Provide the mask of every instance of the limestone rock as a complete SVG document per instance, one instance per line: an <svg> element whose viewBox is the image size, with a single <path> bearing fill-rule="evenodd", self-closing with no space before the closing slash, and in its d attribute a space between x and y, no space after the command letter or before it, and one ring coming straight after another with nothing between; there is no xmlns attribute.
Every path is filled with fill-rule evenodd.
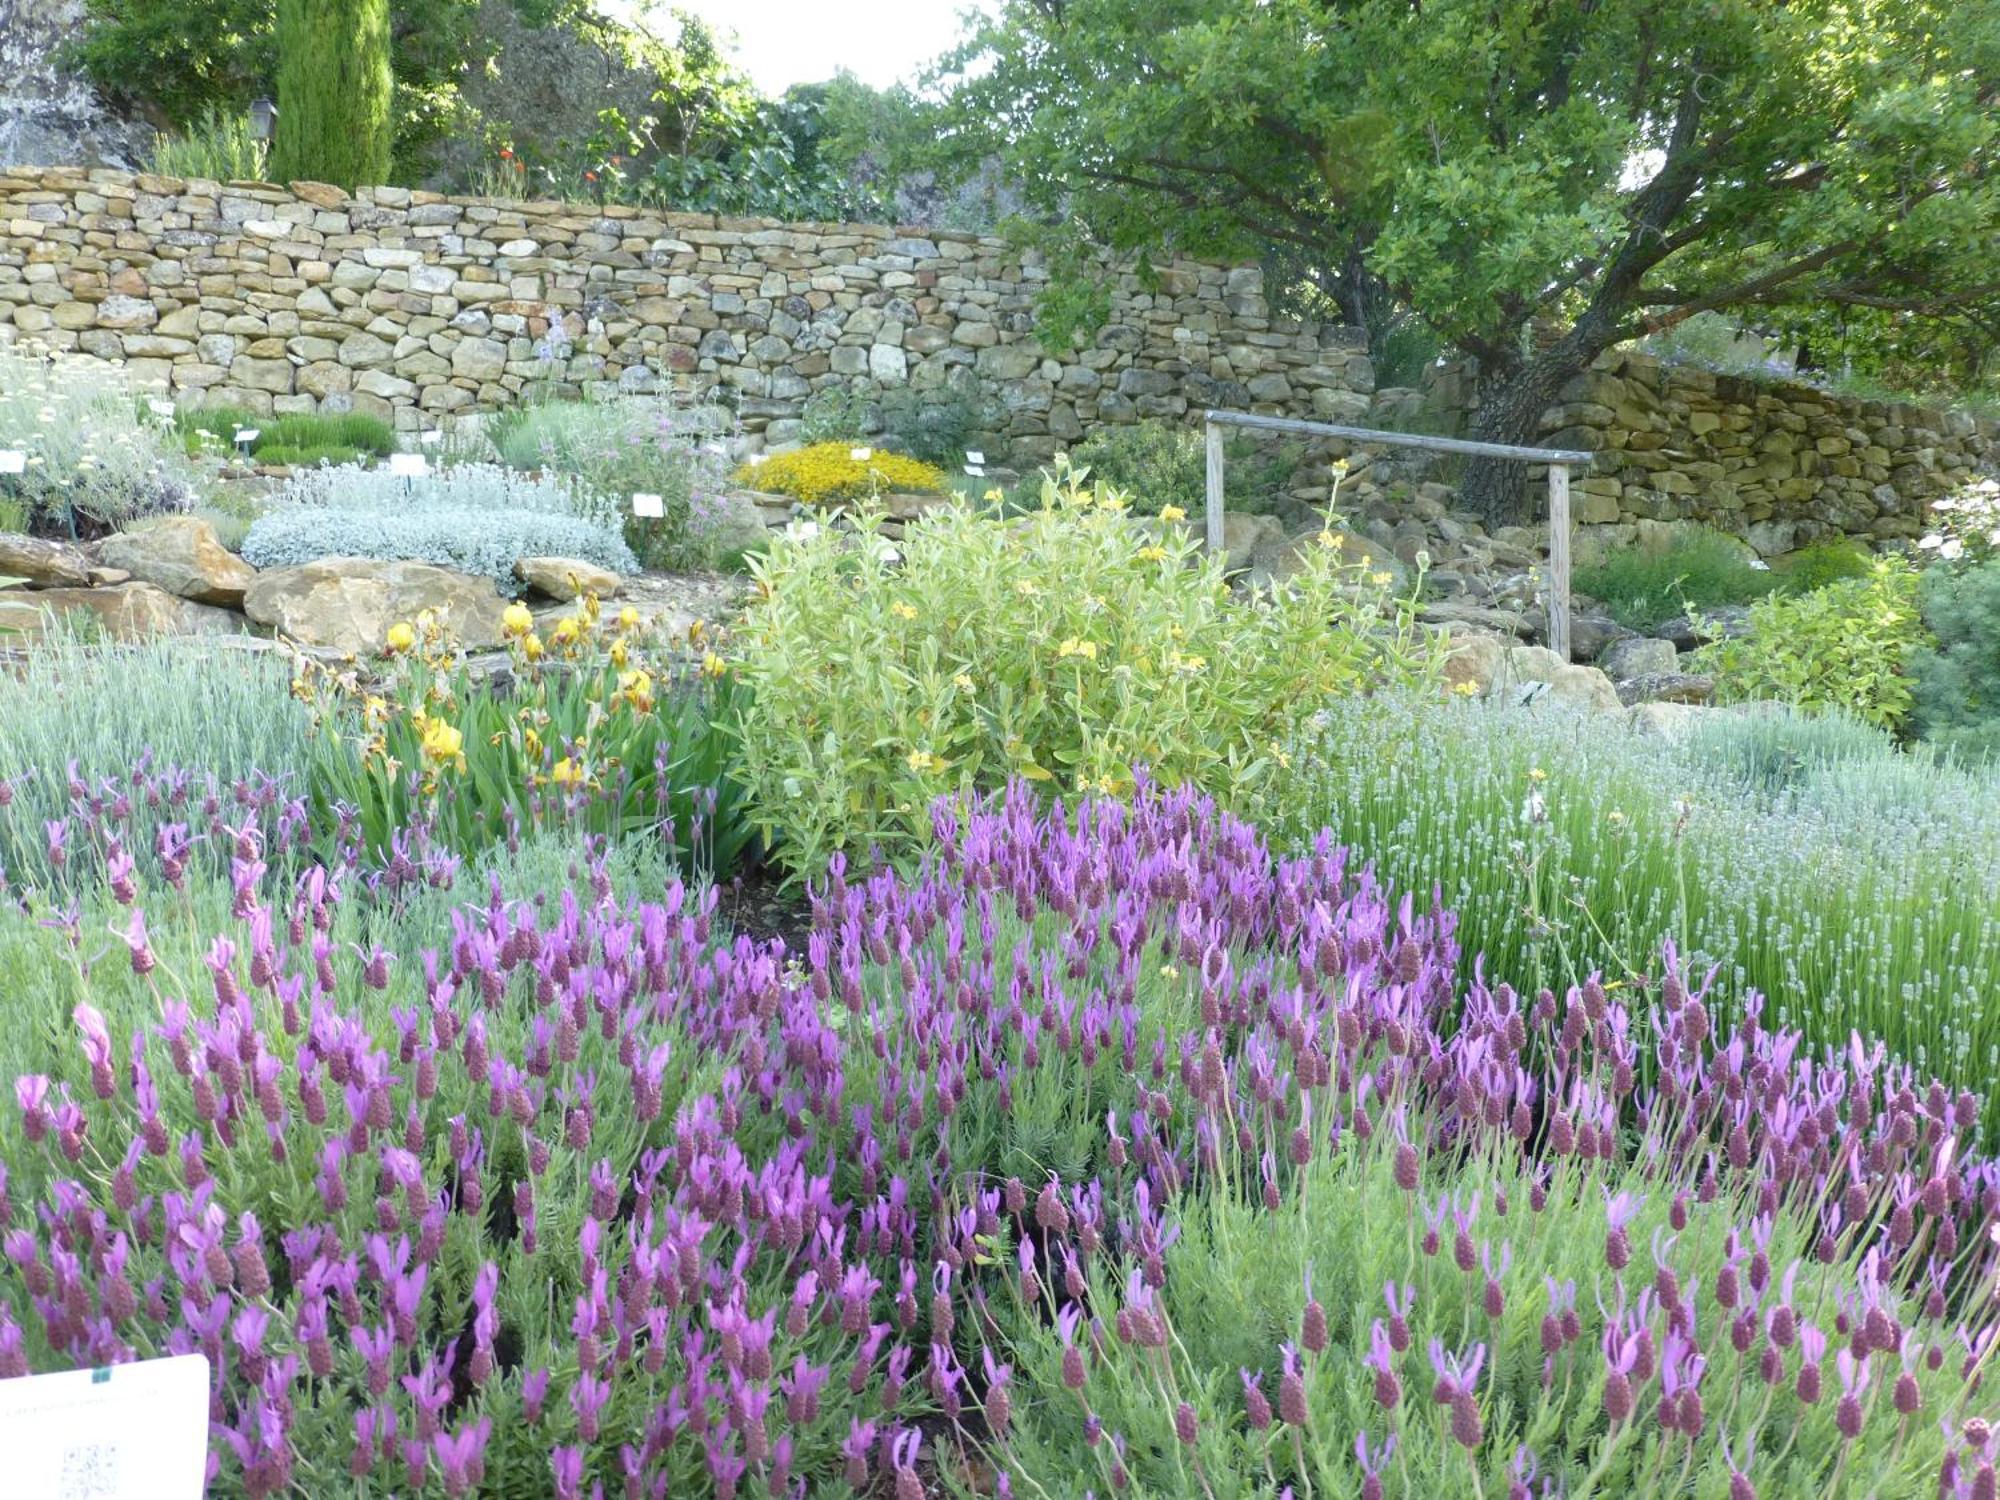
<svg viewBox="0 0 2000 1500"><path fill-rule="evenodd" d="M30 589L57 587L88 587L92 582L88 560L79 549L63 543L35 538L22 533L0 533L0 576L22 579Z"/></svg>
<svg viewBox="0 0 2000 1500"><path fill-rule="evenodd" d="M163 517L136 530L114 534L97 545L100 561L185 599L207 604L234 607L242 605L244 593L258 571L221 545L208 521L192 516Z"/></svg>
<svg viewBox="0 0 2000 1500"><path fill-rule="evenodd" d="M1454 630L1450 636L1450 647L1443 666L1444 679L1450 689L1476 697L1487 696L1511 643L1497 635L1480 632Z"/></svg>
<svg viewBox="0 0 2000 1500"><path fill-rule="evenodd" d="M533 593L558 602L568 602L586 593L607 599L616 594L623 582L617 573L580 560L557 557L533 557L517 560L514 573Z"/></svg>
<svg viewBox="0 0 2000 1500"><path fill-rule="evenodd" d="M11 597L0 595L0 630L8 639L37 639L45 632L50 616L93 615L95 627L108 639L125 643L187 632L190 622L183 601L150 584L140 582L116 587L51 588Z"/></svg>
<svg viewBox="0 0 2000 1500"><path fill-rule="evenodd" d="M1617 691L1621 702L1626 705L1647 702L1668 702L1686 704L1705 704L1713 700L1716 684L1713 676L1675 672L1634 674L1618 682Z"/></svg>
<svg viewBox="0 0 2000 1500"><path fill-rule="evenodd" d="M1564 664L1550 677L1548 697L1553 701L1579 709L1600 712L1614 712L1623 707L1616 687L1602 670L1591 666Z"/></svg>
<svg viewBox="0 0 2000 1500"><path fill-rule="evenodd" d="M1678 672L1678 654L1671 641L1656 638L1635 636L1612 643L1598 660L1598 664L1616 683L1642 676Z"/></svg>
<svg viewBox="0 0 2000 1500"><path fill-rule="evenodd" d="M390 627L428 609L440 614L454 639L469 649L497 645L502 640L501 615L504 603L490 580L423 563L333 557L295 567L262 571L245 592L244 609L250 619L302 644L359 655L380 653Z"/></svg>

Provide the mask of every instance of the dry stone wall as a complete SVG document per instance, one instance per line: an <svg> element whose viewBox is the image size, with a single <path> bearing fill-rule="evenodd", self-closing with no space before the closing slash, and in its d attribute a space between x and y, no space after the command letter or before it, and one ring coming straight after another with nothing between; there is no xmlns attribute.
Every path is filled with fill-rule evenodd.
<svg viewBox="0 0 2000 1500"><path fill-rule="evenodd" d="M1577 523L1610 529L1597 539L1615 543L1642 521L1695 521L1745 537L1762 555L1775 556L1836 532L1887 542L1920 536L1928 503L2000 463L2000 423L1914 405L1840 397L1803 385L1746 380L1622 351L1608 355L1569 385L1543 418L1542 442L1555 447L1592 450L1597 462L1572 485Z"/></svg>
<svg viewBox="0 0 2000 1500"><path fill-rule="evenodd" d="M1361 331L1272 318L1257 268L1186 262L1117 277L1110 320L1087 348L1048 354L1033 336L1033 302L1046 271L1003 240L867 225L803 225L592 206L455 198L401 189L185 181L106 170L0 171L0 339L29 339L118 361L183 403L236 403L261 412L368 409L407 429L510 404L542 380L582 390L729 392L754 442L792 439L806 398L826 385L979 387L1000 400L1015 456L1041 458L1098 425L1221 405L1350 422L1366 415L1374 379Z"/></svg>

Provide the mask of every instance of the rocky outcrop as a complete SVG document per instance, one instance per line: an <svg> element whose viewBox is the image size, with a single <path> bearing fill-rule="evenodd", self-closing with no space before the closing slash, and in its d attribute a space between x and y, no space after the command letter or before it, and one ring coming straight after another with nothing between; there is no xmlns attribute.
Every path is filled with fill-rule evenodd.
<svg viewBox="0 0 2000 1500"><path fill-rule="evenodd" d="M87 12L84 0L0 0L0 169L22 165L59 163L130 167L145 157L153 134L148 126L121 118L86 79L70 71L59 61L62 45L74 37Z"/></svg>
<svg viewBox="0 0 2000 1500"><path fill-rule="evenodd" d="M232 608L241 607L247 587L257 577L257 570L222 546L208 522L193 516L163 517L133 531L117 533L97 543L95 550L100 562L190 601Z"/></svg>
<svg viewBox="0 0 2000 1500"><path fill-rule="evenodd" d="M0 532L0 577L16 579L30 589L57 587L86 587L94 582L90 562L80 549L58 542L33 537L22 533Z"/></svg>
<svg viewBox="0 0 2000 1500"><path fill-rule="evenodd" d="M162 635L209 633L218 623L193 612L200 609L148 583L133 583L110 587L58 587L17 594L0 595L0 641L10 645L31 642L46 633L52 621L85 625L87 629L113 641L138 641Z"/></svg>
<svg viewBox="0 0 2000 1500"><path fill-rule="evenodd" d="M490 580L427 564L327 557L301 566L264 571L247 588L243 609L250 620L300 644L361 656L381 652L392 624L410 621L427 609L442 617L455 641L468 648L490 647L500 643L503 601Z"/></svg>

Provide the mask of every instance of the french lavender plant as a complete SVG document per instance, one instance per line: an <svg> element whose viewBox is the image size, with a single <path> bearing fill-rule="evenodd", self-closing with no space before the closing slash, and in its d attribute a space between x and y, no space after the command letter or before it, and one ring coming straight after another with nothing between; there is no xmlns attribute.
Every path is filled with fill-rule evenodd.
<svg viewBox="0 0 2000 1500"><path fill-rule="evenodd" d="M1751 1008L1725 1019L1671 953L1655 991L1526 996L1457 973L1452 917L1397 900L1326 842L1291 861L1190 793L1140 789L1133 802L1047 808L1024 791L937 812L938 854L916 875L827 873L802 953L715 931L713 890L625 900L595 867L533 899L437 903L369 885L357 858L294 868L243 829L216 902L180 901L151 850L90 887L54 927L45 908L7 914L6 942L42 946L55 1025L37 1027L2 1125L0 1375L197 1349L212 1363L211 1492L625 1494L1246 1494L1989 1493L1993 1478L1981 1368L1992 1347L1994 1169L1965 1151L1976 1108L1862 1044L1814 1057ZM1659 1081L1638 1068L1642 1018Z"/></svg>

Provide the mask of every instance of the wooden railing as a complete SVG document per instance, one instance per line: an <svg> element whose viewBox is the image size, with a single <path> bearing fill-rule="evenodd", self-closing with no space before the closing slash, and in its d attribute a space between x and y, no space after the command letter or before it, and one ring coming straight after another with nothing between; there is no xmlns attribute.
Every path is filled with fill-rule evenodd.
<svg viewBox="0 0 2000 1500"><path fill-rule="evenodd" d="M1568 662L1570 642L1570 521L1569 476L1571 466L1589 466L1594 456L1588 452L1515 446L1428 435L1377 430L1250 413L1214 410L1206 411L1206 541L1210 551L1221 551L1225 503L1223 429L1229 426L1333 438L1358 443L1396 446L1463 455L1548 464L1549 558L1546 572L1548 641L1551 649Z"/></svg>

